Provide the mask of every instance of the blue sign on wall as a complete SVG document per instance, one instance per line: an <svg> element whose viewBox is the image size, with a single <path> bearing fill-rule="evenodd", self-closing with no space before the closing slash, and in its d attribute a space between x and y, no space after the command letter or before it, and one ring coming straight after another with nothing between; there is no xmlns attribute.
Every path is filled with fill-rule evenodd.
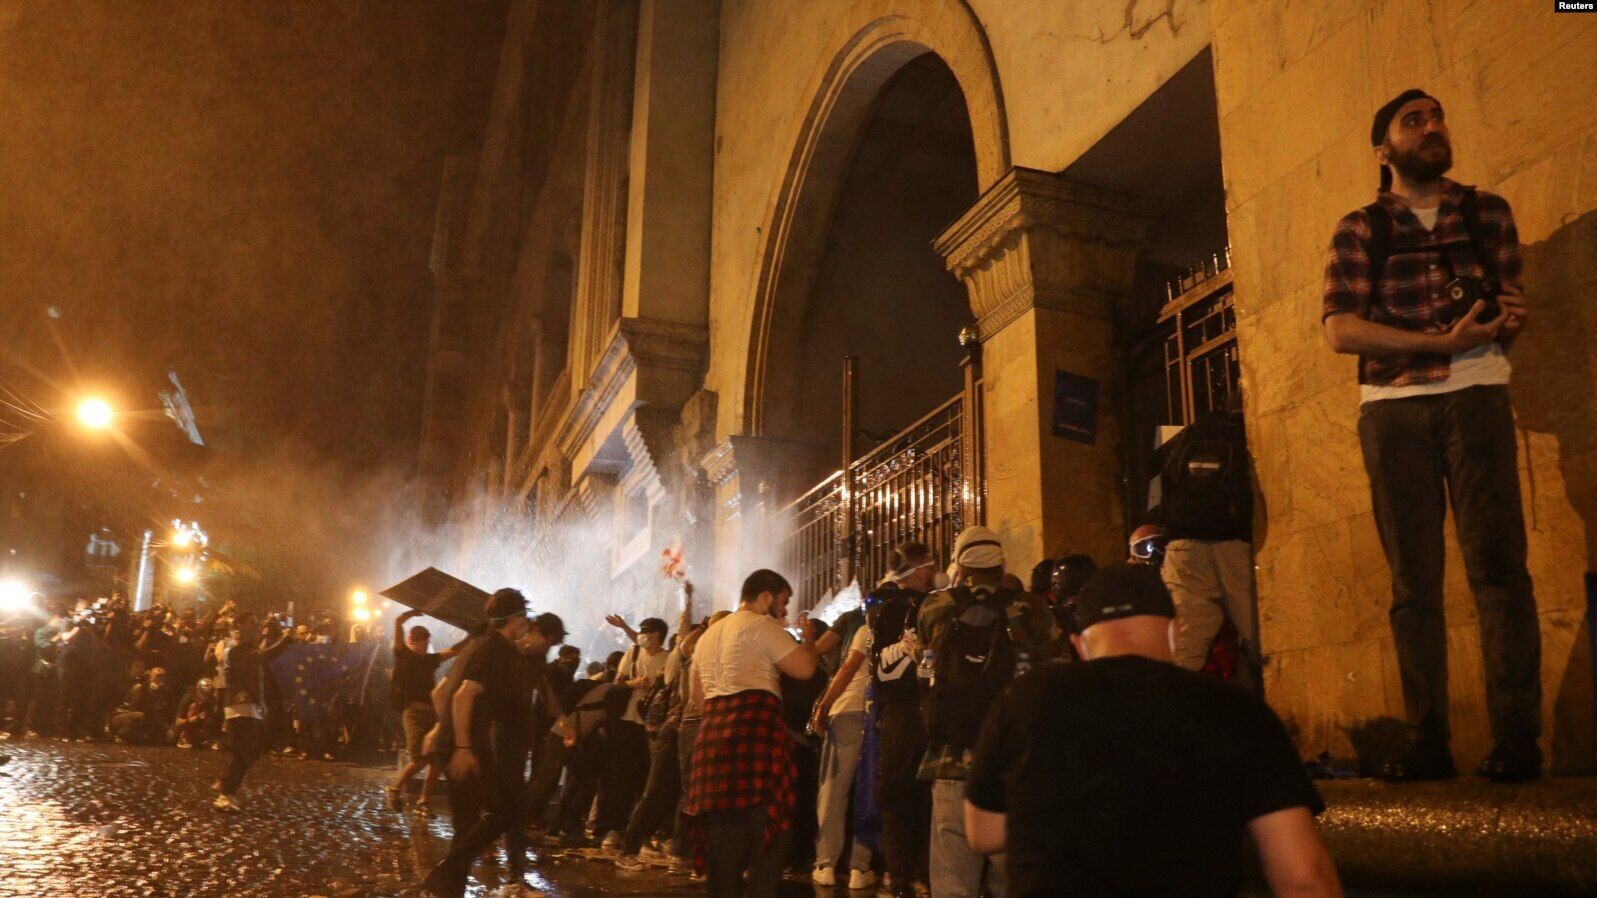
<svg viewBox="0 0 1597 898"><path fill-rule="evenodd" d="M1054 407L1052 429L1054 435L1090 445L1095 443L1097 428L1097 414L1100 384L1096 379L1056 369L1054 393Z"/></svg>

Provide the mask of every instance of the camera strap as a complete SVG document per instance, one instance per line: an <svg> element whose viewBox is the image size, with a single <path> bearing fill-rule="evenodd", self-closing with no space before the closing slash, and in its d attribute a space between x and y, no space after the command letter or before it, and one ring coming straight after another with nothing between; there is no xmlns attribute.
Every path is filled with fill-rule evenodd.
<svg viewBox="0 0 1597 898"><path fill-rule="evenodd" d="M1486 278L1493 281L1499 281L1495 260L1487 249L1478 204L1478 193L1474 187L1464 188L1464 195L1458 208L1464 221L1468 243Z"/></svg>
<svg viewBox="0 0 1597 898"><path fill-rule="evenodd" d="M1394 221L1390 212L1378 201L1364 207L1371 234L1366 250L1370 263L1371 297L1377 295L1387 261L1393 255L1392 248ZM1498 281L1495 261L1487 250L1479 211L1477 189L1465 186L1458 208L1465 225L1466 237L1464 242L1481 265L1486 279ZM1439 252L1449 280L1458 277L1448 250L1460 244L1457 240L1444 243L1422 245L1403 252Z"/></svg>

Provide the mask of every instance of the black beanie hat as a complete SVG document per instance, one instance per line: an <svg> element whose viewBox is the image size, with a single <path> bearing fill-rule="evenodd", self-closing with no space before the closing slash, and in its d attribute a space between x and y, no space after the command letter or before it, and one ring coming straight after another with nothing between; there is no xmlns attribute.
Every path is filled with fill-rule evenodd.
<svg viewBox="0 0 1597 898"><path fill-rule="evenodd" d="M1436 99L1419 88L1411 88L1401 93L1378 109L1373 118L1371 132L1371 147L1383 146L1390 123L1400 108L1407 103L1419 99L1430 99L1440 104ZM1387 190L1391 183L1391 173L1389 167L1382 165L1380 190Z"/></svg>

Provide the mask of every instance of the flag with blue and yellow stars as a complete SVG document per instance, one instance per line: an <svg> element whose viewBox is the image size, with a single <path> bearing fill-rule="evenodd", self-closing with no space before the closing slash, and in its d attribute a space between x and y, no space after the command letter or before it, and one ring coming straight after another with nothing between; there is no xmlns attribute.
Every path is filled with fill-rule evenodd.
<svg viewBox="0 0 1597 898"><path fill-rule="evenodd" d="M346 644L298 644L290 646L268 666L280 687L286 705L292 709L296 718L302 721L313 721L337 714L344 704L359 704L362 700L373 652L371 643Z"/></svg>

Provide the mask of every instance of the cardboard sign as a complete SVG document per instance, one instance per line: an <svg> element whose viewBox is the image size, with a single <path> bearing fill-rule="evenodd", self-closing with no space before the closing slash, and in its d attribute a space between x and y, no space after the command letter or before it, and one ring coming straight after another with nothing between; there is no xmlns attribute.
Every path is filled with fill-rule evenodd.
<svg viewBox="0 0 1597 898"><path fill-rule="evenodd" d="M489 593L470 584L436 569L429 567L398 584L381 591L380 595L439 620L469 632L485 621L484 612Z"/></svg>

